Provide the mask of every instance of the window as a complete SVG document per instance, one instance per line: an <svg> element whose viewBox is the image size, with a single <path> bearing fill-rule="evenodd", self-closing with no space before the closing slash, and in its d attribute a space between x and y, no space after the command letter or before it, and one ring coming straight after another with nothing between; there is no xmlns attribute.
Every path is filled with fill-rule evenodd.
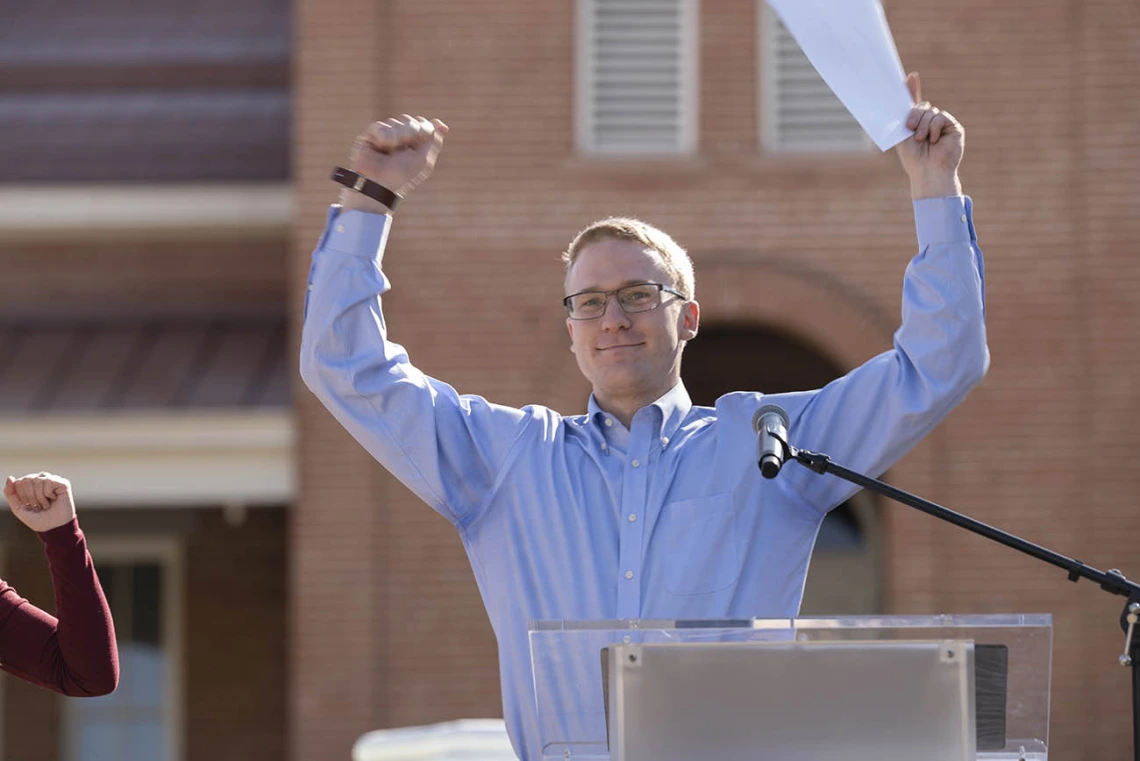
<svg viewBox="0 0 1140 761"><path fill-rule="evenodd" d="M682 155L694 152L696 144L697 31L697 0L578 0L577 145L583 154L631 156Z"/></svg>
<svg viewBox="0 0 1140 761"><path fill-rule="evenodd" d="M181 742L178 717L181 699L180 654L178 625L180 576L177 544L152 542L116 545L91 541L91 550L116 626L121 672L119 688L109 696L79 700L64 700L64 757L69 761L174 761L180 756Z"/></svg>
<svg viewBox="0 0 1140 761"><path fill-rule="evenodd" d="M874 144L820 76L786 28L764 0L760 0L760 75L758 79L762 89L760 103L761 144L770 152L858 152L870 150Z"/></svg>

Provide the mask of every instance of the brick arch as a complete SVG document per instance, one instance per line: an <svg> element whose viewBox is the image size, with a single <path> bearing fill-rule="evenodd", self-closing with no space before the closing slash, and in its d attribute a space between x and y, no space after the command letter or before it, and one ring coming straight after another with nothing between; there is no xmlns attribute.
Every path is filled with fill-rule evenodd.
<svg viewBox="0 0 1140 761"><path fill-rule="evenodd" d="M813 269L769 261L749 262L726 261L703 263L698 268L697 294L701 309L701 322L705 325L718 323L757 324L793 337L821 353L847 371L889 348L897 320L859 291L831 276Z"/></svg>

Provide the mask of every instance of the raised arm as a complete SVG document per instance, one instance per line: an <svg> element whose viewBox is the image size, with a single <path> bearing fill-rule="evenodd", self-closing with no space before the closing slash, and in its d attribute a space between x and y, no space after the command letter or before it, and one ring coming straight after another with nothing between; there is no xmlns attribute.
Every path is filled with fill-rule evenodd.
<svg viewBox="0 0 1140 761"><path fill-rule="evenodd" d="M922 101L916 73L907 78L916 104L907 123L916 132L896 149L910 182L920 249L903 276L902 324L894 336L894 349L872 359L819 391L771 396L766 399L786 408L790 416L789 440L799 448L823 452L845 466L877 477L889 468L935 426L983 378L989 363L985 324L983 259L974 232L971 203L963 194L957 171L964 153L965 131L954 117ZM855 488L840 479L818 476L790 463L781 472L777 480L807 503L825 511L845 500Z"/></svg>
<svg viewBox="0 0 1140 761"><path fill-rule="evenodd" d="M44 472L6 481L4 492L12 511L20 521L36 531L44 545L53 584L57 618L34 606L19 596L12 587L0 580L0 661L5 672L68 696L96 696L108 694L116 688L119 675L118 656L113 621L82 532L79 528L69 481Z"/></svg>
<svg viewBox="0 0 1140 761"><path fill-rule="evenodd" d="M459 395L453 388L422 373L411 364L403 347L390 341L380 299L391 286L381 267L393 210L350 189L341 194L341 205L330 212L328 226L313 256L302 336L300 369L303 380L340 423L382 464L417 495L459 527L474 519L485 505L508 457L529 418L526 412L489 403L479 397ZM447 129L443 122L406 116L373 124L357 138L350 155L349 169L404 197L433 172Z"/></svg>

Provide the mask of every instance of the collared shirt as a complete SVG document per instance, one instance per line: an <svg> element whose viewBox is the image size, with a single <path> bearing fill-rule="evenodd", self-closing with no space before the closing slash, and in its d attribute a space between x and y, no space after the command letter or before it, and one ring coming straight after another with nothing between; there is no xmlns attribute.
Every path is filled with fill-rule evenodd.
<svg viewBox="0 0 1140 761"><path fill-rule="evenodd" d="M628 430L591 399L588 414L569 418L540 405L514 409L459 392L413 367L403 347L389 341L380 302L390 285L380 266L391 217L333 210L312 261L301 348L301 373L308 386L342 424L379 462L459 530L498 641L505 718L516 750L523 759L541 759L527 629L531 620L751 618L797 615L812 549L823 515L856 491L849 483L789 465L772 481L760 477L752 415L763 404L778 404L789 414L789 440L800 448L827 453L845 466L876 476L884 472L937 423L984 375L989 361L984 322L983 262L974 232L968 197L920 200L914 204L920 250L905 270L901 324L891 349L819 390L773 395L743 391L722 396L713 408L693 406L682 383L634 415Z"/></svg>

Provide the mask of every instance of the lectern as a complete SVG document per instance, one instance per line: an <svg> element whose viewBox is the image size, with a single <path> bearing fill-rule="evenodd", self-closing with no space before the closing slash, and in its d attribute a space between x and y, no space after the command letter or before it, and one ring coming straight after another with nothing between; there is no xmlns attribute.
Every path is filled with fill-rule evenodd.
<svg viewBox="0 0 1140 761"><path fill-rule="evenodd" d="M529 632L542 758L563 761L814 761L821 758L858 761L972 761L976 759L1047 759L1052 617L1041 615L847 617L721 621L533 621Z"/></svg>

